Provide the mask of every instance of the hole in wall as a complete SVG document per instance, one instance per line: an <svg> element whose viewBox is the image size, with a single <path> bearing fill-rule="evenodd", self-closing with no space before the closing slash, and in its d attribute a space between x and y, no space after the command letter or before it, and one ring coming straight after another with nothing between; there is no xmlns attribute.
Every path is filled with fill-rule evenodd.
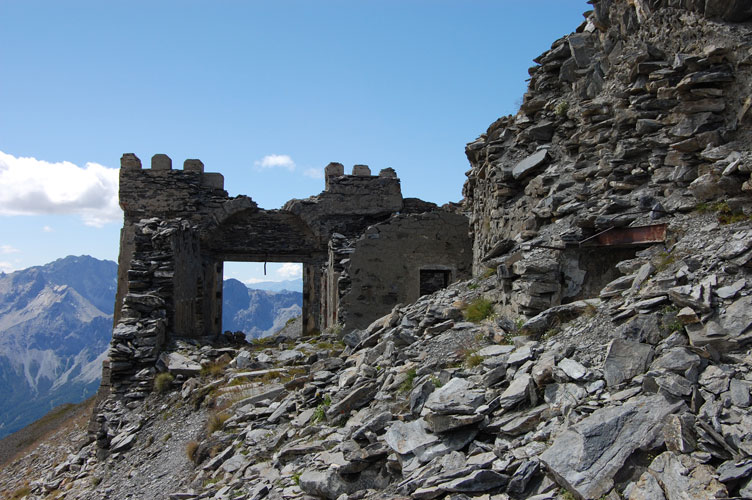
<svg viewBox="0 0 752 500"><path fill-rule="evenodd" d="M427 295L447 287L451 280L451 271L442 269L420 269L420 296Z"/></svg>
<svg viewBox="0 0 752 500"><path fill-rule="evenodd" d="M301 330L301 321L303 296L302 291L302 264L293 262L283 263L266 263L266 275L264 275L264 263L252 262L226 262L224 264L224 278L222 290L222 331L244 332L247 340L264 337L274 334L284 327Z"/></svg>

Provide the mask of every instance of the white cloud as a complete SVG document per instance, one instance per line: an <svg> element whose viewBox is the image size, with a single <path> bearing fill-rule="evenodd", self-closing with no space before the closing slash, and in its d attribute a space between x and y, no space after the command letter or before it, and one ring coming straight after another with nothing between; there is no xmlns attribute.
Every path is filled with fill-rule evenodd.
<svg viewBox="0 0 752 500"><path fill-rule="evenodd" d="M284 263L276 272L278 276L282 277L284 279L294 279L300 277L302 273L302 264L298 263Z"/></svg>
<svg viewBox="0 0 752 500"><path fill-rule="evenodd" d="M2 272L9 273L14 271L15 267L10 262L4 261L0 261L0 272Z"/></svg>
<svg viewBox="0 0 752 500"><path fill-rule="evenodd" d="M265 156L260 160L255 161L254 165L261 168L285 168L292 172L295 168L296 164L289 155L279 155L273 154Z"/></svg>
<svg viewBox="0 0 752 500"><path fill-rule="evenodd" d="M7 254L18 253L21 251L20 250L10 245L0 245L0 254Z"/></svg>
<svg viewBox="0 0 752 500"><path fill-rule="evenodd" d="M54 231L52 227L48 225L45 225L42 229L43 232L45 232L49 233Z"/></svg>
<svg viewBox="0 0 752 500"><path fill-rule="evenodd" d="M306 176L315 179L323 179L324 177L324 173L323 169L319 168L307 168L302 174Z"/></svg>
<svg viewBox="0 0 752 500"><path fill-rule="evenodd" d="M249 279L242 281L247 285L251 285L268 281L269 280L257 278L249 278Z"/></svg>
<svg viewBox="0 0 752 500"><path fill-rule="evenodd" d="M28 157L18 158L0 151L0 215L35 215L72 214L80 216L86 225L100 227L107 223L121 220L122 213L118 203L118 169L109 168L95 163L88 163L82 168L68 161L52 163Z"/></svg>

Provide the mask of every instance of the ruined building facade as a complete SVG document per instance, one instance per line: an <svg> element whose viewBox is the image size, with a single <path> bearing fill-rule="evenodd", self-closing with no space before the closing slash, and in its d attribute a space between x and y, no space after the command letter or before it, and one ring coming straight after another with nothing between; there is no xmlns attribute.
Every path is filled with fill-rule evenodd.
<svg viewBox="0 0 752 500"><path fill-rule="evenodd" d="M228 197L221 174L205 172L200 160L186 160L182 170L172 169L170 157L155 154L150 169L143 168L137 156L126 153L120 161L120 204L124 211L113 341L103 379L135 398L146 394L153 365L169 338L209 338L221 334L223 265L227 261L270 262L299 262L303 264L303 332L310 333L341 323L346 329L363 328L399 303L409 303L452 282L470 277L472 259L467 220L463 215L440 209L434 204L402 197L400 183L393 169L385 169L373 177L368 166L356 165L350 175L345 175L342 164L332 163L325 168L325 191L309 199L288 201L280 210L263 210L248 196Z"/></svg>

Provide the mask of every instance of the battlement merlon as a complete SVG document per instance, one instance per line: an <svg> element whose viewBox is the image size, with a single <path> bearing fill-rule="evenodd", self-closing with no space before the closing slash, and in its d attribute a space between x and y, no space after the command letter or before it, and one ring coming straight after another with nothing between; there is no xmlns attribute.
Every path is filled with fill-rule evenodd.
<svg viewBox="0 0 752 500"><path fill-rule="evenodd" d="M224 188L224 177L219 173L205 172L203 163L197 159L186 159L182 170L173 170L172 161L167 155L157 154L152 157L150 170L142 168L141 160L134 154L126 153L121 158L119 197L120 206L124 210L126 218L134 220L156 216L166 218L181 217L201 210L201 205L214 205L230 199Z"/></svg>

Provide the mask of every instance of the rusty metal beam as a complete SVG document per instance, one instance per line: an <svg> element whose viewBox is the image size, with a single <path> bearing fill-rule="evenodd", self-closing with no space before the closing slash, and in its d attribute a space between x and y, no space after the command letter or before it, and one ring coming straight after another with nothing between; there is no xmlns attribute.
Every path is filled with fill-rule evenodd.
<svg viewBox="0 0 752 500"><path fill-rule="evenodd" d="M580 246L631 246L646 245L664 242L666 239L667 224L666 223L652 225L618 228L610 228L587 239L580 242Z"/></svg>

